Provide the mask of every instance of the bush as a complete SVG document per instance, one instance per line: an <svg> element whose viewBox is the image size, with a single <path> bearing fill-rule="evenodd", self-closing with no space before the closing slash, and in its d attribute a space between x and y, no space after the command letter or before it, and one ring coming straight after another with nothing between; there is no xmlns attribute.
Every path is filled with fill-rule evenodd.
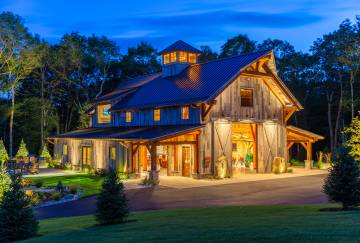
<svg viewBox="0 0 360 243"><path fill-rule="evenodd" d="M27 157L29 153L27 149L26 145L23 139L22 138L21 143L18 150L16 154L16 158L25 157Z"/></svg>
<svg viewBox="0 0 360 243"><path fill-rule="evenodd" d="M293 173L293 169L292 168L288 168L286 172L289 173Z"/></svg>
<svg viewBox="0 0 360 243"><path fill-rule="evenodd" d="M124 222L127 217L129 212L126 195L125 195L123 183L119 180L117 174L114 170L110 170L107 175L102 185L101 191L97 198L96 220L99 224L104 225L115 224Z"/></svg>
<svg viewBox="0 0 360 243"><path fill-rule="evenodd" d="M69 192L74 195L77 194L78 190L79 190L78 187L73 185L74 186L70 186L69 188Z"/></svg>
<svg viewBox="0 0 360 243"><path fill-rule="evenodd" d="M342 147L337 154L334 159L332 168L331 168L328 176L325 181L323 188L324 193L328 196L329 200L333 202L337 202L342 204L343 209L346 209L360 205L360 171L358 165L354 159L349 153L350 149L347 147Z"/></svg>
<svg viewBox="0 0 360 243"><path fill-rule="evenodd" d="M64 187L61 181L58 181L56 188L57 191L61 193L63 193L64 189Z"/></svg>
<svg viewBox="0 0 360 243"><path fill-rule="evenodd" d="M94 175L96 176L100 176L102 177L106 176L107 172L105 169L97 169L94 171Z"/></svg>
<svg viewBox="0 0 360 243"><path fill-rule="evenodd" d="M290 162L291 166L305 166L305 165L304 161L300 161L295 159L291 159Z"/></svg>
<svg viewBox="0 0 360 243"><path fill-rule="evenodd" d="M9 160L9 156L6 150L5 146L3 142L4 141L0 139L0 166L5 165L3 164Z"/></svg>
<svg viewBox="0 0 360 243"><path fill-rule="evenodd" d="M125 172L118 172L118 175L119 179L123 181L124 180L128 180L129 178L129 173Z"/></svg>
<svg viewBox="0 0 360 243"><path fill-rule="evenodd" d="M154 186L158 184L157 182L150 178L149 178L146 176L141 182L140 184L146 186Z"/></svg>
<svg viewBox="0 0 360 243"><path fill-rule="evenodd" d="M10 177L9 176L6 171L6 168L2 166L0 166L0 202L1 202L4 196L5 192L6 192L10 189L11 181Z"/></svg>
<svg viewBox="0 0 360 243"><path fill-rule="evenodd" d="M33 236L37 234L38 228L38 222L33 212L30 199L26 196L24 191L22 190L21 179L21 175L13 175L11 185L9 191L5 192L3 200L0 204L0 242L5 242L9 241L22 240Z"/></svg>
<svg viewBox="0 0 360 243"><path fill-rule="evenodd" d="M58 192L56 192L51 195L51 200L58 201L63 197L62 193Z"/></svg>
<svg viewBox="0 0 360 243"><path fill-rule="evenodd" d="M40 157L41 157L45 158L47 162L51 160L52 158L50 154L46 145L44 145L43 149L42 149Z"/></svg>
<svg viewBox="0 0 360 243"><path fill-rule="evenodd" d="M33 181L29 178L22 178L21 183L23 187L28 187L32 185L33 183Z"/></svg>

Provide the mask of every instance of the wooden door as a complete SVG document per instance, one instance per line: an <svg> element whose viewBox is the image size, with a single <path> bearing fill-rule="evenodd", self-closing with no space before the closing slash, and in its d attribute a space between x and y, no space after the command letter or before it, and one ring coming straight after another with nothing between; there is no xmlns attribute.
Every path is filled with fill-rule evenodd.
<svg viewBox="0 0 360 243"><path fill-rule="evenodd" d="M183 146L182 149L182 176L189 177L190 177L191 159L190 150L190 146Z"/></svg>

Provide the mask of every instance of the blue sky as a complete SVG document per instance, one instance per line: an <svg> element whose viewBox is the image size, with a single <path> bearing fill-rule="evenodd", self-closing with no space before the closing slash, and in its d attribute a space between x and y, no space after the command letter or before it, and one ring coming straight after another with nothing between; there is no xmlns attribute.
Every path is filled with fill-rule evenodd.
<svg viewBox="0 0 360 243"><path fill-rule="evenodd" d="M197 47L201 45L209 45L216 50L228 39L240 33L247 34L250 38L260 42L267 38L277 38L286 40L293 44L297 50L307 51L314 40L335 29L345 18L354 19L356 14L360 14L360 0L350 0L277 0L250 1L222 0L154 0L150 1L140 0L71 0L0 0L0 11L11 11L22 16L31 32L39 34L44 38L52 42L58 41L64 33L74 31L87 35L105 35L119 43L122 50L143 40L148 41L160 50L175 40L181 39L190 43Z"/></svg>

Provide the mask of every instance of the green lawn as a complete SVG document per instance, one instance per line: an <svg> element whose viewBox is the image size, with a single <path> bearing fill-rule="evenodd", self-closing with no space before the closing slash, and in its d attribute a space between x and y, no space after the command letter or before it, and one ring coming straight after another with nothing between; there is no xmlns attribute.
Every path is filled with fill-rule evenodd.
<svg viewBox="0 0 360 243"><path fill-rule="evenodd" d="M64 186L78 186L81 190L82 192L80 196L85 197L97 194L100 190L103 181L102 177L86 174L77 174L75 175L58 176L54 176L34 177L30 178L33 182L33 184L40 180L44 182L42 186L56 186L59 181L61 181L62 182Z"/></svg>
<svg viewBox="0 0 360 243"><path fill-rule="evenodd" d="M305 206L252 206L194 209L183 209L152 211L133 213L127 224L111 226L95 226L94 216L88 216L43 220L40 224L40 232L43 236L31 239L32 242L169 242L244 242L248 241L267 242L352 242L360 240L360 211L323 212L318 209L334 205L309 205Z"/></svg>

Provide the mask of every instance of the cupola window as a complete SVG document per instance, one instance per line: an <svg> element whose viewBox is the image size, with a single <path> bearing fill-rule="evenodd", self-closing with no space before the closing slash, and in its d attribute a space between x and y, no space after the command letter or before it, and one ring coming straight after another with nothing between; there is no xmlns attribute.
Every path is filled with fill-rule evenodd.
<svg viewBox="0 0 360 243"><path fill-rule="evenodd" d="M97 108L98 116L98 123L101 124L110 123L111 121L111 114L109 110L111 106L110 104L100 104L102 105L98 105L98 110Z"/></svg>
<svg viewBox="0 0 360 243"><path fill-rule="evenodd" d="M161 116L160 109L154 109L153 114L154 121L160 121Z"/></svg>

